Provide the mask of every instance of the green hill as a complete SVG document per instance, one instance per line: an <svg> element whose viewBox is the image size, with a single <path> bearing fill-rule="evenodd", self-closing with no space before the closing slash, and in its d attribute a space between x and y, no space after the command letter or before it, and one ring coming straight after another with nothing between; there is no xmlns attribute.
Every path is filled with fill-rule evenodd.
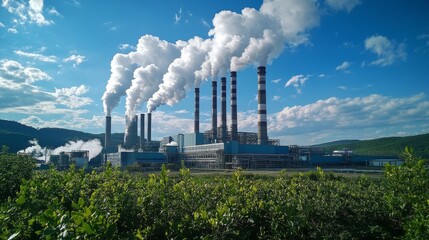
<svg viewBox="0 0 429 240"><path fill-rule="evenodd" d="M415 154L429 159L429 133L426 134L403 137L389 137L370 140L366 140L347 143L341 143L341 141L337 144L328 143L324 146L329 150L339 150L344 148L348 148L352 150L355 155L369 155L392 156L397 156L401 154L404 150L406 146L413 147ZM325 144L321 144L317 147L321 147Z"/></svg>
<svg viewBox="0 0 429 240"><path fill-rule="evenodd" d="M29 140L37 139L41 147L56 148L64 145L69 141L81 140L86 141L93 139L99 139L104 147L104 133L98 134L92 134L79 131L57 128L46 128L38 129L21 124L17 122L0 119L0 146L7 145L10 152L17 152L30 146ZM123 143L124 133L114 133L112 136L112 145L114 146Z"/></svg>

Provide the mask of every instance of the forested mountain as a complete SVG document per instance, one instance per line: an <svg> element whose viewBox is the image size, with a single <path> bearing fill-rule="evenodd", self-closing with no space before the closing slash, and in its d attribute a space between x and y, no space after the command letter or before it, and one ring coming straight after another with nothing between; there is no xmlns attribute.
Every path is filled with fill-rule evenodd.
<svg viewBox="0 0 429 240"><path fill-rule="evenodd" d="M87 141L93 139L99 139L104 147L104 133L96 134L92 134L79 131L57 128L46 128L38 129L21 124L17 122L4 120L0 120L0 146L7 145L10 152L16 152L30 146L29 140L37 139L40 145L44 147L54 148L65 145L68 141L79 140ZM123 133L112 134L112 143L115 145L120 144L123 140Z"/></svg>

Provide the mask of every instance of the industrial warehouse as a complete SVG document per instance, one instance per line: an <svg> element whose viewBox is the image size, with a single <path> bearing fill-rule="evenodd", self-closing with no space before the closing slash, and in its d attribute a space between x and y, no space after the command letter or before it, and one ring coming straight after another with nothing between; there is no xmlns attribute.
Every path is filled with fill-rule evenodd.
<svg viewBox="0 0 429 240"><path fill-rule="evenodd" d="M105 161L110 161L112 165L123 168L135 164L147 167L155 167L167 163L178 163L183 161L187 167L194 168L226 169L243 168L248 169L271 168L300 167L308 167L312 164L328 164L351 163L352 151L344 151L329 155L323 154L311 154L312 150L303 147L293 146L281 146L279 139L272 139L268 138L267 123L266 92L266 66L259 66L257 72L258 94L258 126L257 133L238 131L237 114L237 74L234 70L230 74L230 93L231 119L230 130L227 130L226 101L227 86L225 77L221 77L221 122L219 127L217 123L217 80L212 80L212 128L202 134L199 129L199 118L200 92L199 88L195 88L194 133L178 133L177 135L165 137L160 141L151 141L152 114L147 112L147 134L145 138L145 114L140 114L140 121L137 115L131 118L127 117L124 141L122 146L111 146L111 116L106 116L106 124L104 156ZM138 121L140 125L140 136L138 136Z"/></svg>

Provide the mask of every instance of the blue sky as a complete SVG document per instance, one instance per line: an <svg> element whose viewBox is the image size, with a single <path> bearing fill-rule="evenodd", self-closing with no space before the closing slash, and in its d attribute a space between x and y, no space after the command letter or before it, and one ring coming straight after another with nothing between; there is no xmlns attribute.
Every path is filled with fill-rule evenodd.
<svg viewBox="0 0 429 240"><path fill-rule="evenodd" d="M110 96L103 99L118 99L118 103L110 105L114 132L123 132L126 112L147 113L147 99L157 109L153 111L153 139L193 131L193 84L196 76L203 76L201 83L201 130L209 130L211 122L211 81L214 76L220 77L230 70L231 56L238 57L238 93L239 131L257 131L257 82L256 67L268 56L267 74L268 136L282 140L282 144L311 144L343 139L368 139L390 136L405 136L429 132L429 3L424 0L407 1L403 0L393 1L338 0L202 1L195 0L147 1L140 0L114 1L76 0L54 1L33 0L29 1L3 0L0 9L0 118L19 122L36 127L59 127L94 133L103 133L105 112L102 99L104 93ZM233 42L224 33L234 33L241 37L234 54L228 57L218 72L214 71L223 51ZM132 108L127 108L127 94L136 94L130 101L137 101ZM115 92L114 81L123 83L123 94ZM249 40L252 36L262 44L251 47ZM268 51L266 56L255 50L258 46ZM135 97L143 91L144 97ZM125 74L117 69L127 69Z"/></svg>

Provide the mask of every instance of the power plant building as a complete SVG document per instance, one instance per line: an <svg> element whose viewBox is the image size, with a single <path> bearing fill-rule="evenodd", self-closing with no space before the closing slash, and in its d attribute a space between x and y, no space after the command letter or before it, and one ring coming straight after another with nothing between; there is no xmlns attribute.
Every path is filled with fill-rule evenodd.
<svg viewBox="0 0 429 240"><path fill-rule="evenodd" d="M212 82L212 122L210 130L200 133L199 125L200 89L195 87L194 133L180 134L173 137L166 137L160 142L151 143L152 113L147 113L147 142L144 138L144 114L140 115L140 127L141 131L140 144L137 143L137 124L138 120L136 116L131 123L127 123L127 132L129 136L125 136L124 147L140 145L139 149L134 148L134 151L118 149L118 152L107 154L106 159L112 162L114 166L123 167L132 164L138 164L145 165L184 161L185 165L192 168L268 168L280 168L289 167L300 162L290 157L288 146L280 146L279 139L269 139L267 132L265 72L265 67L258 67L258 132L238 132L237 109L237 72L231 71L231 96L230 100L231 112L231 130L227 132L226 111L226 98L227 86L225 77L221 77L221 125L217 125L217 83L215 78ZM108 120L106 117L106 140L108 132Z"/></svg>

